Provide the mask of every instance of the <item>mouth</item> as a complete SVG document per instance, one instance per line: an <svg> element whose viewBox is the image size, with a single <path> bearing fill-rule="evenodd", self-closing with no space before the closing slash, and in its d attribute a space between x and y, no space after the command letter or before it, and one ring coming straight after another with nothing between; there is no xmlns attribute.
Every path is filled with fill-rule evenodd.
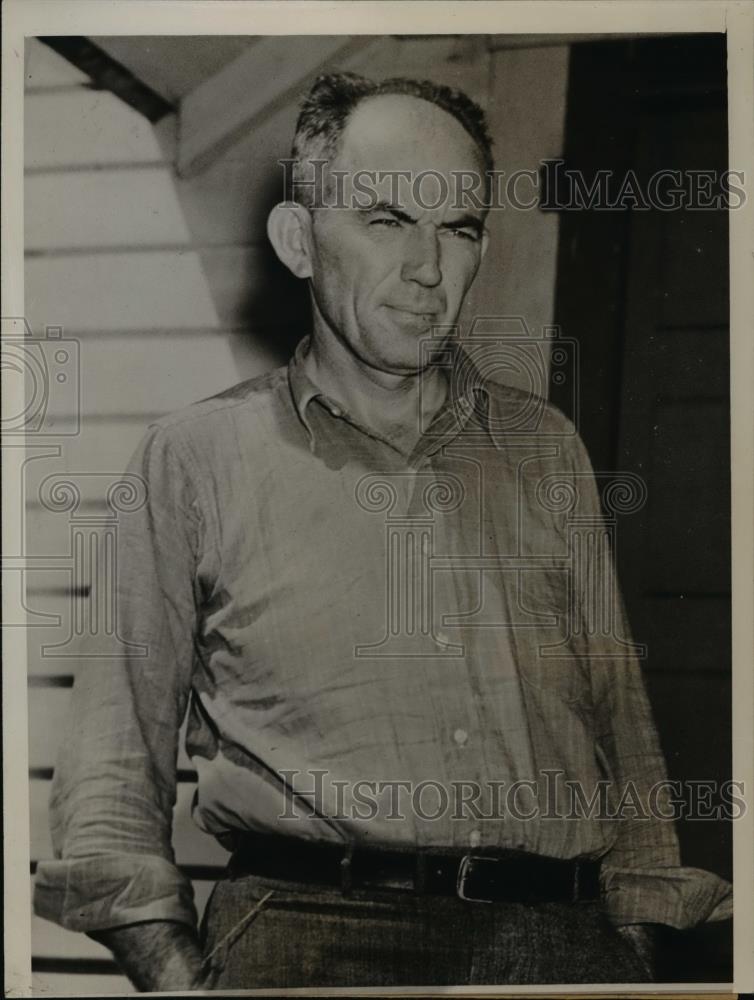
<svg viewBox="0 0 754 1000"><path fill-rule="evenodd" d="M387 306L387 309L392 313L397 315L399 321L412 325L419 326L431 326L437 319L439 312L436 310L418 310L414 308L409 308L394 306Z"/></svg>
<svg viewBox="0 0 754 1000"><path fill-rule="evenodd" d="M438 310L429 308L424 309L413 307L405 307L393 305L387 307L396 311L406 313L417 316L426 317L433 317L437 315Z"/></svg>

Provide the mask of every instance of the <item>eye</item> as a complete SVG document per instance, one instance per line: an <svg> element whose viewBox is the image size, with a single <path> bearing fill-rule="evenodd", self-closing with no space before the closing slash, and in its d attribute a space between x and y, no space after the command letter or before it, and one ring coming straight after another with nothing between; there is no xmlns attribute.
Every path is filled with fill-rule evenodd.
<svg viewBox="0 0 754 1000"><path fill-rule="evenodd" d="M474 242L478 242L480 238L480 234L475 230L468 228L449 228L444 231L451 236Z"/></svg>
<svg viewBox="0 0 754 1000"><path fill-rule="evenodd" d="M398 228L402 225L400 221L394 218L386 216L370 220L369 225L372 226L381 226L391 228Z"/></svg>

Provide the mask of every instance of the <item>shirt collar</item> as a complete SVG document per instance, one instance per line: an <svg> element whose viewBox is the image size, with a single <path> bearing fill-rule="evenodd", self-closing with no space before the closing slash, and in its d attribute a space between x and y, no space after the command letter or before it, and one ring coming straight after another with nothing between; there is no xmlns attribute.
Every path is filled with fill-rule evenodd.
<svg viewBox="0 0 754 1000"><path fill-rule="evenodd" d="M311 438L313 434L311 427L307 419L307 408L312 399L321 394L311 378L307 370L308 366L306 356L311 338L307 335L298 344L295 351L288 364L288 379L292 400L298 416Z"/></svg>
<svg viewBox="0 0 754 1000"><path fill-rule="evenodd" d="M313 445L314 433L307 414L309 405L313 399L319 398L333 416L340 417L345 413L343 407L324 393L314 382L313 365L308 351L311 338L308 334L299 343L288 365L288 378L292 399L298 416L305 428Z"/></svg>
<svg viewBox="0 0 754 1000"><path fill-rule="evenodd" d="M417 449L427 453L434 451L458 433L475 416L487 427L489 408L489 395L485 380L480 370L468 353L464 351L457 338L450 338L447 343L447 356L443 361L449 372L449 387L446 401L425 432ZM309 405L316 397L334 417L341 417L346 415L343 407L323 392L314 381L313 365L308 351L311 337L307 335L299 343L288 365L288 378L292 400L298 416L309 436L310 446L314 446L314 432L308 416Z"/></svg>

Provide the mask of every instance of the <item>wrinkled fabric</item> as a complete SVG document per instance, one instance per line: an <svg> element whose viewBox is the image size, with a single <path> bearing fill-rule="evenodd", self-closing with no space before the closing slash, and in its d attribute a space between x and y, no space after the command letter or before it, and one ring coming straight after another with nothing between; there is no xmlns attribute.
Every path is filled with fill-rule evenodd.
<svg viewBox="0 0 754 1000"><path fill-rule="evenodd" d="M158 421L150 427L129 468L146 486L146 502L120 517L117 556L117 629L122 657L103 659L84 643L76 677L69 729L52 782L51 819L55 859L39 862L35 893L37 912L72 929L93 930L153 918L195 923L189 882L175 866L171 838L179 728L188 711L186 748L198 775L193 818L231 849L238 832L254 830L323 841L474 850L505 848L560 858L603 858L606 911L615 923L656 922L681 927L730 915L730 886L710 873L681 867L673 823L650 816L651 791L667 774L614 575L600 503L586 452L570 422L542 400L485 380L473 366L451 383L448 399L411 452L348 416L341 404L319 392L309 373L304 341L290 365ZM615 818L574 808L573 785L588 798L603 785L614 807L629 787L636 807Z"/></svg>
<svg viewBox="0 0 754 1000"><path fill-rule="evenodd" d="M219 883L207 907L202 936L206 958L203 988L216 990L309 988L420 987L565 983L605 983L621 984L650 981L652 976L630 944L621 938L595 903L537 905L468 903L455 898L437 898L358 892L346 900L336 891L317 890L292 883L250 877Z"/></svg>

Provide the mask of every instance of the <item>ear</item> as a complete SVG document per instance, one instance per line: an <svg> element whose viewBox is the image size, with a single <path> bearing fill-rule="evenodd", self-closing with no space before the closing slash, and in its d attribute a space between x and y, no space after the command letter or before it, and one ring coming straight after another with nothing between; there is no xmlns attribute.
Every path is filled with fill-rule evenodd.
<svg viewBox="0 0 754 1000"><path fill-rule="evenodd" d="M275 206L270 213L267 223L267 234L279 260L297 277L308 278L312 276L311 257L311 215L305 207L294 202L283 202Z"/></svg>

